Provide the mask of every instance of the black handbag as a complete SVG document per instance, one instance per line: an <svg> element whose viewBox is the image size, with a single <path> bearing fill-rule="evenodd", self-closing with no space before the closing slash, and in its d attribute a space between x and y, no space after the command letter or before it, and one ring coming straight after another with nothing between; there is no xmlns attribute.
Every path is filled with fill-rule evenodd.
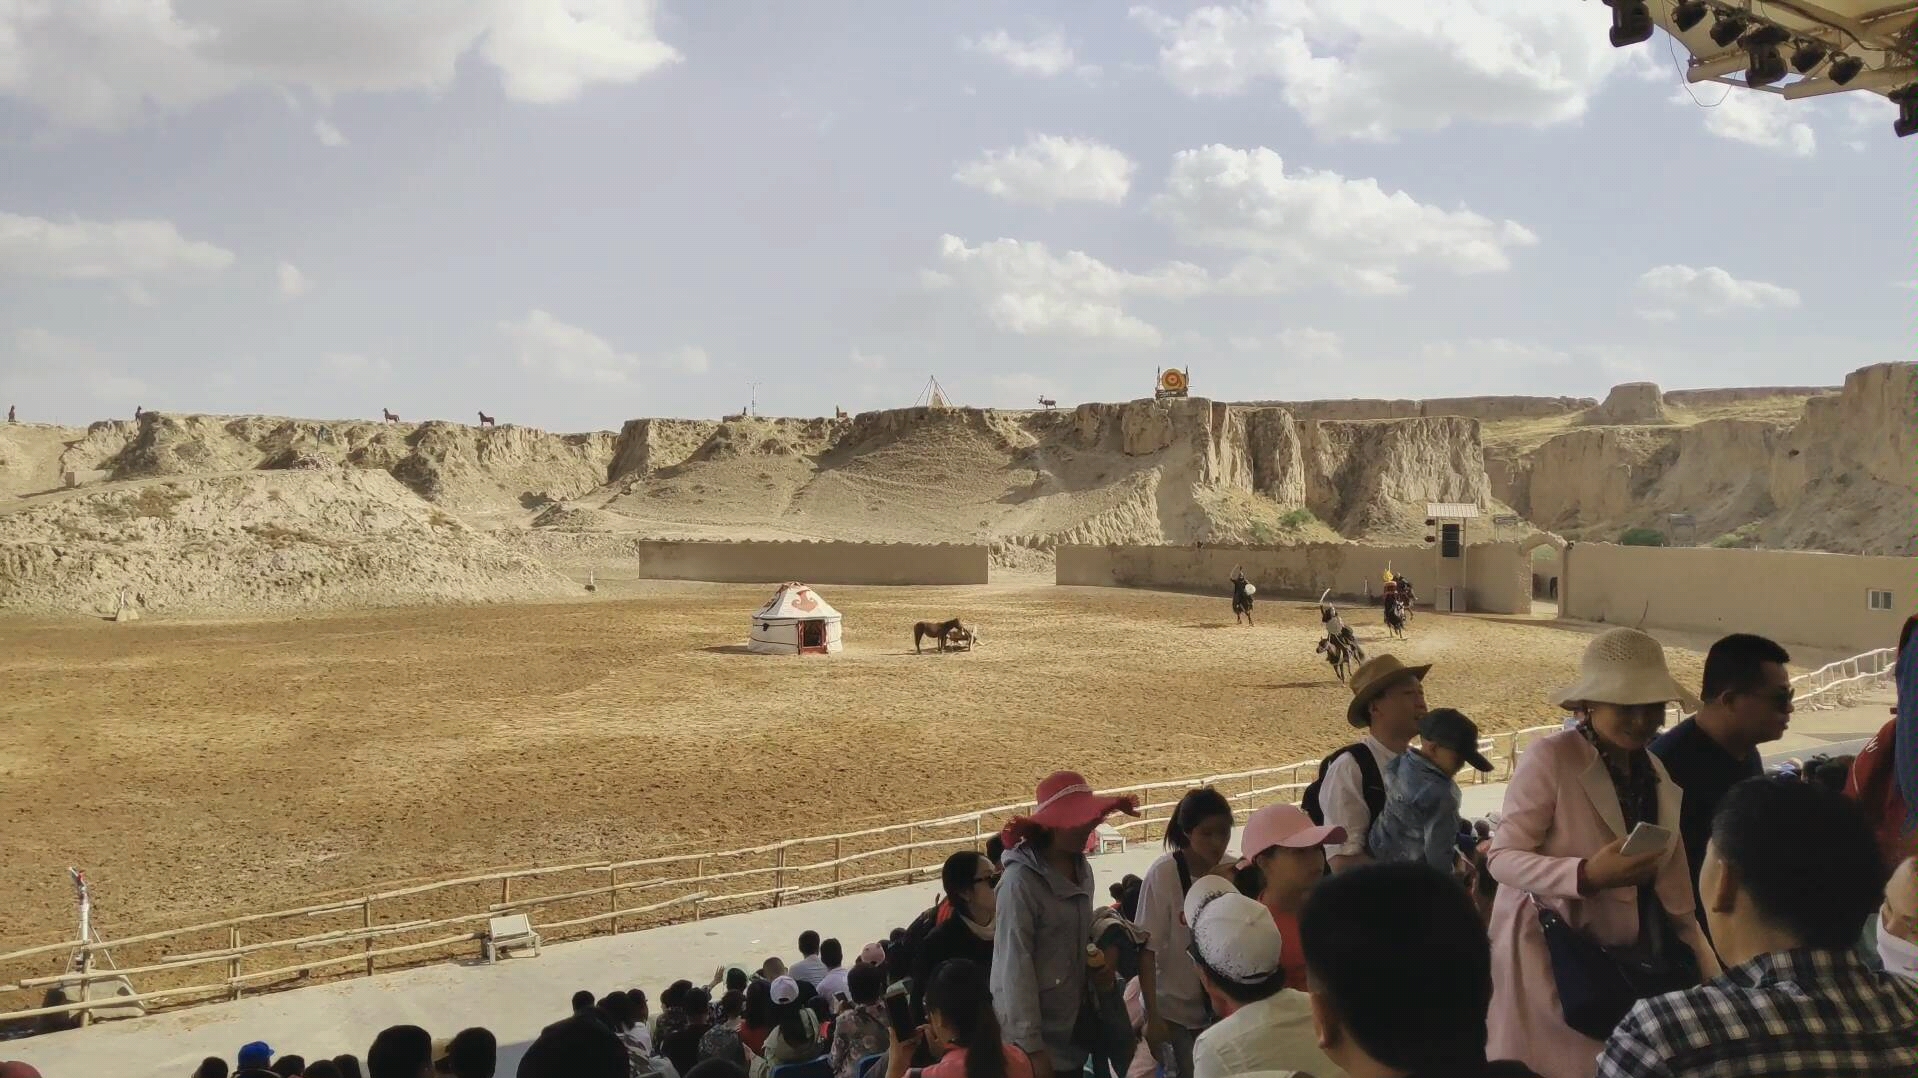
<svg viewBox="0 0 1918 1078"><path fill-rule="evenodd" d="M1668 916L1651 886L1640 888L1640 939L1628 947L1607 947L1574 928L1549 907L1532 896L1550 958L1563 1018L1569 1028L1593 1040L1605 1041L1638 1000L1696 986L1701 982L1701 968L1696 955L1671 929Z"/></svg>

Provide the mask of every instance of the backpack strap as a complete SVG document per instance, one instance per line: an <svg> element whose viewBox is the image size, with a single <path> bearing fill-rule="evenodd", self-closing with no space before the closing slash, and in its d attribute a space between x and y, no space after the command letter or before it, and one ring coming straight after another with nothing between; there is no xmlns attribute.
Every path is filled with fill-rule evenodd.
<svg viewBox="0 0 1918 1078"><path fill-rule="evenodd" d="M1361 772L1363 797L1374 820L1376 820L1385 807L1387 800L1387 791L1382 772L1373 753L1361 742L1348 747L1355 758Z"/></svg>

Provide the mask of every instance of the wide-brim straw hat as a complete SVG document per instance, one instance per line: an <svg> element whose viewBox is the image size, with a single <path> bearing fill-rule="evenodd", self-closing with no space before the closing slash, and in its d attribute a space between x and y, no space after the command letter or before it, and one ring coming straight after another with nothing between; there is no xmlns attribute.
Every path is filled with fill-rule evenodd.
<svg viewBox="0 0 1918 1078"><path fill-rule="evenodd" d="M1565 708L1578 703L1603 703L1628 706L1678 701L1686 710L1695 710L1701 705L1698 696L1675 679L1669 671L1662 645L1653 637L1637 629L1622 627L1605 631L1590 642L1580 660L1580 676L1575 682L1553 693L1549 702Z"/></svg>
<svg viewBox="0 0 1918 1078"><path fill-rule="evenodd" d="M1355 670L1350 680L1353 697L1348 707L1347 718L1352 727L1364 728L1370 725L1369 704L1390 687L1408 678L1421 681L1432 668L1432 664L1407 666L1391 654L1381 654L1366 661Z"/></svg>

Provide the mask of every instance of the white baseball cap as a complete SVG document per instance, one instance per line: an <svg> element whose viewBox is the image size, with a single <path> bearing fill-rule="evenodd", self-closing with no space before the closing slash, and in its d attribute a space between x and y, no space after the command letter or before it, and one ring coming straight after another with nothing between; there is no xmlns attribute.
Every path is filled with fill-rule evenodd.
<svg viewBox="0 0 1918 1078"><path fill-rule="evenodd" d="M798 984L794 979L788 976L781 976L772 981L770 987L770 998L773 1003L779 1005L789 1004L796 1001L800 994Z"/></svg>
<svg viewBox="0 0 1918 1078"><path fill-rule="evenodd" d="M1230 883L1216 876L1197 881L1186 898L1186 921L1193 938L1193 948L1208 973L1244 985L1257 985L1284 975L1281 961L1283 938L1269 911L1262 904L1237 892Z"/></svg>

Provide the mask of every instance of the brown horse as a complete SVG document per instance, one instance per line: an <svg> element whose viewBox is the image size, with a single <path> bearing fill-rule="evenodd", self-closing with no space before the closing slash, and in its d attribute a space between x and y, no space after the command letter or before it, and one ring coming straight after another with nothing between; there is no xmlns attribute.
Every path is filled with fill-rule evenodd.
<svg viewBox="0 0 1918 1078"><path fill-rule="evenodd" d="M479 412L479 426L483 429L496 427L496 422L494 417L488 415L482 411Z"/></svg>
<svg viewBox="0 0 1918 1078"><path fill-rule="evenodd" d="M400 416L388 409L383 408L383 421L387 423L396 423L400 421Z"/></svg>
<svg viewBox="0 0 1918 1078"><path fill-rule="evenodd" d="M976 634L965 626L959 617L942 622L923 621L916 623L913 629L916 655L922 653L922 641L929 637L936 639L939 651L943 652L948 650L948 645L964 641L969 649L976 640Z"/></svg>

